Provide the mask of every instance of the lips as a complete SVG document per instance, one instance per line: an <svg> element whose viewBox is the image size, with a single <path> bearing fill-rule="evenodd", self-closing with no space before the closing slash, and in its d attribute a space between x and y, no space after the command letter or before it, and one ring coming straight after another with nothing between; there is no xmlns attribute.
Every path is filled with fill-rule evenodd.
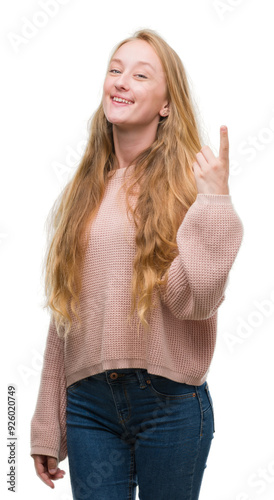
<svg viewBox="0 0 274 500"><path fill-rule="evenodd" d="M119 95L116 94L111 96L111 100L114 102L116 102L118 101L113 101L114 96L115 97L119 99L123 99L127 101L132 104L135 102L131 100L126 97ZM118 104L127 104L125 103L120 103L118 102Z"/></svg>

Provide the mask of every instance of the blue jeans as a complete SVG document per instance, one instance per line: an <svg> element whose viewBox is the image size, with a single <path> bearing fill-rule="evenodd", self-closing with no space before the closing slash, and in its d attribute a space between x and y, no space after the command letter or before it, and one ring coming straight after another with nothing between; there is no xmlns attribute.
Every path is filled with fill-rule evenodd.
<svg viewBox="0 0 274 500"><path fill-rule="evenodd" d="M136 486L138 485L140 500L198 500L203 475L212 440L215 431L213 405L207 382L200 386L195 386L176 382L170 379L148 373L146 369L133 369L108 370L88 377L74 383L67 388L67 441L70 478L74 500L136 500Z"/></svg>

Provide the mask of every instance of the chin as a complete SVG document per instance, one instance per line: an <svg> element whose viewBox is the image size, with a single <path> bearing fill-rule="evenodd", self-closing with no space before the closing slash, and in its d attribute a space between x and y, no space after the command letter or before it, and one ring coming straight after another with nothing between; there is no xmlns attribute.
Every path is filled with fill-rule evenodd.
<svg viewBox="0 0 274 500"><path fill-rule="evenodd" d="M108 121L114 125L128 125L128 122L123 119L120 118L116 116L112 116L111 114L107 115L105 114L106 117Z"/></svg>

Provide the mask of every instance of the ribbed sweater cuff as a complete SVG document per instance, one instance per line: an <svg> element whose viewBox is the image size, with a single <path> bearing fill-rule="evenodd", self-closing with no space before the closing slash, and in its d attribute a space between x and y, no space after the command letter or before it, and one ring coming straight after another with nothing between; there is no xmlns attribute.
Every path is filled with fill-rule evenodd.
<svg viewBox="0 0 274 500"><path fill-rule="evenodd" d="M57 460L59 459L58 454L55 449L50 448L41 446L32 446L30 451L30 455L35 454L50 456L51 456L57 459Z"/></svg>
<svg viewBox="0 0 274 500"><path fill-rule="evenodd" d="M228 204L232 204L231 195L227 194L208 194L198 193L196 200L197 203L202 204Z"/></svg>

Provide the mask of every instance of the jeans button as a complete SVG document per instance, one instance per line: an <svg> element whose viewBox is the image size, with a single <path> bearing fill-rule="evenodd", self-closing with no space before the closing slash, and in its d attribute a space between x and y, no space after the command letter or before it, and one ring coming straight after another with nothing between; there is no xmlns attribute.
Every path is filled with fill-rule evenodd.
<svg viewBox="0 0 274 500"><path fill-rule="evenodd" d="M114 372L110 374L110 378L114 380L118 378L118 374L115 372Z"/></svg>

